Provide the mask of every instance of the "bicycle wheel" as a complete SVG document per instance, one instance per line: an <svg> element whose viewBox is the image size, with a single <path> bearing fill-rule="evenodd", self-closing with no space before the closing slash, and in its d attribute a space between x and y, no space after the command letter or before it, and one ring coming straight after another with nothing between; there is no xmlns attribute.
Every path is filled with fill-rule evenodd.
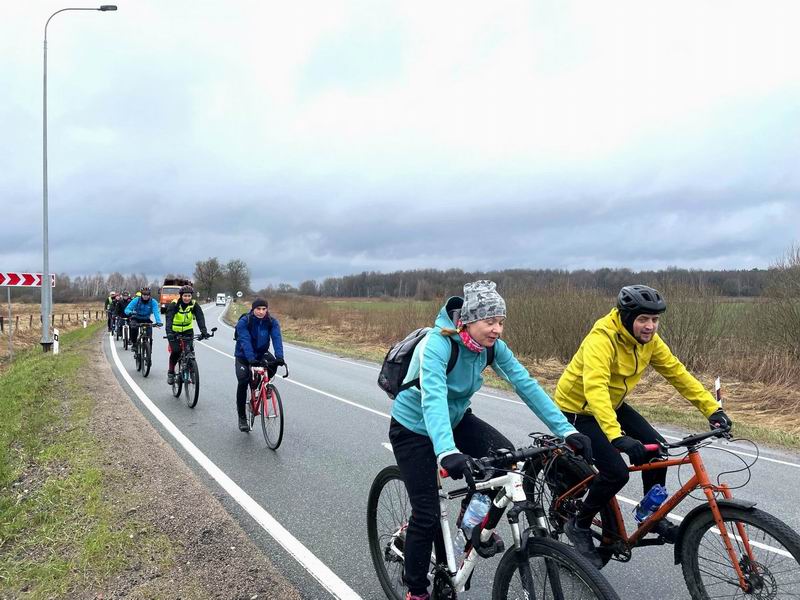
<svg viewBox="0 0 800 600"><path fill-rule="evenodd" d="M176 373L175 373L172 385L172 393L174 397L178 398L180 395L182 390L184 375L184 371L185 367L179 364L179 367Z"/></svg>
<svg viewBox="0 0 800 600"><path fill-rule="evenodd" d="M137 341L134 348L134 357L137 371L142 371L143 364L142 359L141 344Z"/></svg>
<svg viewBox="0 0 800 600"><path fill-rule="evenodd" d="M277 388L270 383L266 386L262 387L261 406L261 418L262 430L267 446L273 450L277 449L280 445L283 437L284 421L284 417L281 398Z"/></svg>
<svg viewBox="0 0 800 600"><path fill-rule="evenodd" d="M247 418L250 429L252 430L256 416L256 414L253 410L253 403L258 402L255 395L257 391L252 388L252 385L249 389L250 393L250 398L248 398L245 404Z"/></svg>
<svg viewBox="0 0 800 600"><path fill-rule="evenodd" d="M129 341L129 331L127 327L123 327L123 346L124 350L128 351Z"/></svg>
<svg viewBox="0 0 800 600"><path fill-rule="evenodd" d="M774 516L757 509L748 510L727 506L719 506L721 515L739 564L750 587L746 593L739 587L738 578L710 510L702 514L688 525L684 533L681 551L682 568L687 587L694 600L706 600L713 598L747 598L770 599L800 597L800 535ZM750 553L746 550L740 531L744 532L749 541Z"/></svg>
<svg viewBox="0 0 800 600"><path fill-rule="evenodd" d="M405 534L411 513L410 501L398 467L393 465L385 468L374 479L368 496L367 517L368 540L372 562L383 590L391 600L404 600L407 588L403 579Z"/></svg>
<svg viewBox="0 0 800 600"><path fill-rule="evenodd" d="M571 455L558 455L547 463L537 460L531 461L529 473L536 481L524 480L523 487L527 496L540 502L547 512L552 537L571 546L571 543L564 532L564 526L569 519L575 516L581 507L586 490L573 497L567 498L556 505L556 500L574 486L593 474L594 470L583 460ZM620 539L617 521L610 505L606 505L595 516L592 527L594 537L598 543L598 550L604 566L613 556L612 545ZM526 513L529 523L533 522Z"/></svg>
<svg viewBox="0 0 800 600"><path fill-rule="evenodd" d="M152 363L151 357L152 347L152 340L147 340L142 346L141 358L142 364L142 371L145 378L149 375Z"/></svg>
<svg viewBox="0 0 800 600"><path fill-rule="evenodd" d="M197 403L199 395L199 374L197 364L194 359L188 359L186 366L186 372L187 376L184 382L187 406L190 408L194 408Z"/></svg>
<svg viewBox="0 0 800 600"><path fill-rule="evenodd" d="M527 559L520 560L521 553L512 547L505 553L498 566L493 583L492 600L535 598L539 600L551 600L560 599L581 600L586 599L619 600L618 596L603 575L572 547L548 538L532 537L527 542ZM527 585L523 584L523 579L527 581Z"/></svg>

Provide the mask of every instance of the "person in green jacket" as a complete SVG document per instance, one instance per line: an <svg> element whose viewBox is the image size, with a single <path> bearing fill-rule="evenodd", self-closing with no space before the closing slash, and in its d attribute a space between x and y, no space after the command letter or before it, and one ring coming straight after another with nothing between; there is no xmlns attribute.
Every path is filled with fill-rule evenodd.
<svg viewBox="0 0 800 600"><path fill-rule="evenodd" d="M610 313L596 322L563 373L557 385L555 400L571 424L591 439L592 451L599 474L594 480L575 519L567 523L565 532L577 549L596 565L603 566L592 540L590 526L594 517L629 481L629 473L620 453L627 453L632 464L642 464L655 457L646 452L644 444L665 441L662 437L635 409L625 402L625 398L640 380L649 364L671 384L707 418L712 427L730 428L732 421L722 410L714 398L675 356L657 332L660 316L666 309L666 302L657 290L643 285L624 286L618 294L617 305ZM665 485L667 469L642 471L644 494L657 484ZM677 526L663 520L655 526L655 532L671 543L675 542Z"/></svg>

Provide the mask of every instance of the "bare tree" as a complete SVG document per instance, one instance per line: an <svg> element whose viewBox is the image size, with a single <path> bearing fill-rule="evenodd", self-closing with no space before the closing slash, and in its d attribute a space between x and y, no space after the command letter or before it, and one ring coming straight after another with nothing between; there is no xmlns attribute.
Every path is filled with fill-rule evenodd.
<svg viewBox="0 0 800 600"><path fill-rule="evenodd" d="M195 286L201 295L210 296L222 291L231 291L223 289L225 282L225 275L222 266L217 258L213 257L203 261L197 261L195 267L194 276Z"/></svg>
<svg viewBox="0 0 800 600"><path fill-rule="evenodd" d="M250 276L249 269L244 261L237 259L232 259L226 263L224 270L226 283L229 291L234 294L240 290L244 294L249 294L251 290L250 285Z"/></svg>

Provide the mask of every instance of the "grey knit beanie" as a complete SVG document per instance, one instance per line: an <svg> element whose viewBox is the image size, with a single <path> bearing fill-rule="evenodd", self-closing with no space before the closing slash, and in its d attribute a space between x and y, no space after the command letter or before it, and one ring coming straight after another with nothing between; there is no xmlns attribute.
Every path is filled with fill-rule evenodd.
<svg viewBox="0 0 800 600"><path fill-rule="evenodd" d="M486 279L464 284L464 302L460 312L460 320L465 324L494 317L506 317L506 303L496 290L496 284Z"/></svg>

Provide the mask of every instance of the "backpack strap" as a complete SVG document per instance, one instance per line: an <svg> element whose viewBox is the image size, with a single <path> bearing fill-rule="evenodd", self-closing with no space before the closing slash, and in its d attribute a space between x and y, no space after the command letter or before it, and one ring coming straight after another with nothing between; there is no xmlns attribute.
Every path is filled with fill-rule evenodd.
<svg viewBox="0 0 800 600"><path fill-rule="evenodd" d="M495 345L493 345L487 349L487 361L486 365L484 369L492 365L495 357Z"/></svg>
<svg viewBox="0 0 800 600"><path fill-rule="evenodd" d="M448 337L451 344L450 356L446 368L446 375L450 373L454 368L459 355L459 349L458 344L452 337ZM398 389L398 393L406 389L413 387L420 387L420 378L418 377L410 381L401 385Z"/></svg>

